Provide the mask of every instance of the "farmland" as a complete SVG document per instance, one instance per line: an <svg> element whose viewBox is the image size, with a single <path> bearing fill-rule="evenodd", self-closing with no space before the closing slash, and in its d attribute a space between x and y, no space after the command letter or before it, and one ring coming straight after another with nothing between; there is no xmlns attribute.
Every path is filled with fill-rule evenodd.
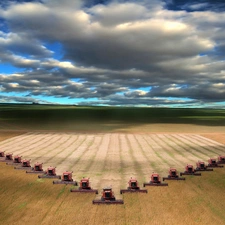
<svg viewBox="0 0 225 225"><path fill-rule="evenodd" d="M92 187L100 190L105 186L111 185L117 198L124 198L124 205L101 206L91 205L92 199L101 197L93 194L70 193L71 186L52 185L52 180L37 179L37 175L26 174L22 171L16 171L10 166L0 163L1 184L0 189L0 196L2 200L0 204L1 215L0 220L2 224L21 224L28 222L35 224L47 224L51 223L60 224L188 224L225 224L224 208L225 168L216 169L212 172L204 172L201 177L187 177L185 181L168 181L169 187L148 187L148 194L119 194L120 188L126 188L128 180L131 176L137 178L141 186L143 182L147 182L152 172L158 172L162 176L167 176L169 167L175 167L182 172L187 163L195 164L199 160L207 161L209 157L214 157L220 154L225 154L224 131L224 110L218 110L185 110L178 110L158 109L146 110L130 109L132 113L125 113L126 109L119 110L115 109L95 108L86 109L82 108L49 108L38 106L30 106L26 109L20 106L3 106L1 113L0 129L1 137L0 147L2 151L11 152L19 154L33 162L43 162L44 168L50 165L57 167L57 173L61 174L64 170L72 170L74 174L74 179L79 181L83 176L90 177Z"/></svg>

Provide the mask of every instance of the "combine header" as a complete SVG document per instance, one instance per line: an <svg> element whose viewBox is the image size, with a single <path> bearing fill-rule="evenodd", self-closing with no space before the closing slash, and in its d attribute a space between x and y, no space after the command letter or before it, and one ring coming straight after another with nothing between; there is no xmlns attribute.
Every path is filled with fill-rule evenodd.
<svg viewBox="0 0 225 225"><path fill-rule="evenodd" d="M21 166L18 167L14 167L14 169L31 169L30 160L25 160L27 159L23 160L22 159Z"/></svg>
<svg viewBox="0 0 225 225"><path fill-rule="evenodd" d="M168 177L163 177L163 181L166 180L185 180L185 178L183 178L179 177L177 170L175 168L171 168L169 169L169 173Z"/></svg>
<svg viewBox="0 0 225 225"><path fill-rule="evenodd" d="M93 189L91 188L89 178L82 178L79 183L79 188L77 189L72 189L69 191L74 192L90 193L94 193L98 194L98 190L97 189Z"/></svg>
<svg viewBox="0 0 225 225"><path fill-rule="evenodd" d="M100 200L93 200L92 203L95 204L122 204L124 203L122 199L116 200L116 199L113 192L111 187L105 187L107 188L103 188L102 196Z"/></svg>
<svg viewBox="0 0 225 225"><path fill-rule="evenodd" d="M218 159L217 164L225 164L225 156L218 156Z"/></svg>
<svg viewBox="0 0 225 225"><path fill-rule="evenodd" d="M37 162L33 165L35 166L31 168L32 169L25 172L27 173L44 173L43 169L42 168L43 163L39 163Z"/></svg>
<svg viewBox="0 0 225 225"><path fill-rule="evenodd" d="M225 167L223 165L219 165L216 160L215 158L210 158L208 161L208 167L214 167L212 168L219 167Z"/></svg>
<svg viewBox="0 0 225 225"><path fill-rule="evenodd" d="M143 184L144 188L146 186L168 186L168 183L162 183L160 179L160 177L158 173L154 173L151 175L151 179L149 183L145 183Z"/></svg>
<svg viewBox="0 0 225 225"><path fill-rule="evenodd" d="M38 178L56 178L61 179L61 176L57 175L56 174L56 167L50 167L52 166L48 167L46 171L45 171L43 175L38 175Z"/></svg>
<svg viewBox="0 0 225 225"><path fill-rule="evenodd" d="M200 161L199 160L196 164L196 168L195 171L213 171L213 169L211 168L207 168L207 167L204 162Z"/></svg>
<svg viewBox="0 0 225 225"><path fill-rule="evenodd" d="M15 156L14 157L13 162L9 162L5 164L9 165L17 165L22 163L22 156L17 156L19 155Z"/></svg>
<svg viewBox="0 0 225 225"><path fill-rule="evenodd" d="M185 171L182 173L181 171L180 176L184 175L188 175L201 176L201 173L196 173L193 167L193 165L187 164L185 168Z"/></svg>
<svg viewBox="0 0 225 225"><path fill-rule="evenodd" d="M10 153L4 154L4 152L1 153L5 156L2 157L6 156L5 157L4 159L0 159L0 162L13 162L13 156L12 158L13 153Z"/></svg>
<svg viewBox="0 0 225 225"><path fill-rule="evenodd" d="M57 181L53 181L53 184L72 184L76 186L77 186L77 182L75 181L73 181L72 177L72 173L74 172L69 172L67 171L63 173L61 180Z"/></svg>
<svg viewBox="0 0 225 225"><path fill-rule="evenodd" d="M139 184L138 186L138 181L135 179L131 177L131 178L128 183L130 185L126 188L128 189L122 189L120 190L120 194L129 192L130 193L137 193L135 192L147 193L147 190L145 189L140 189Z"/></svg>

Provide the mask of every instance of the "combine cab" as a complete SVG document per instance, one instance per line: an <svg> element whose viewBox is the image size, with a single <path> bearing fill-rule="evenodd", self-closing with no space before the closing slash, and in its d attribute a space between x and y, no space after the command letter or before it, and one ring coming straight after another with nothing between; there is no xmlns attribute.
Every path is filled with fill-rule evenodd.
<svg viewBox="0 0 225 225"><path fill-rule="evenodd" d="M185 178L183 178L179 177L179 176L176 169L174 168L170 168L168 177L163 177L163 181L166 180L185 180Z"/></svg>
<svg viewBox="0 0 225 225"><path fill-rule="evenodd" d="M14 167L14 169L29 169L27 168L31 169L30 160L25 160L27 159L23 160L22 159L21 166L19 167Z"/></svg>
<svg viewBox="0 0 225 225"><path fill-rule="evenodd" d="M43 163L39 163L37 161L34 165L34 167L30 170L26 171L26 173L44 173L44 172L42 168Z"/></svg>
<svg viewBox="0 0 225 225"><path fill-rule="evenodd" d="M76 186L77 186L77 182L75 181L73 181L72 177L72 173L74 172L69 172L67 171L63 173L62 178L60 181L53 181L53 184L72 184Z"/></svg>
<svg viewBox="0 0 225 225"><path fill-rule="evenodd" d="M102 196L100 200L93 200L93 204L122 204L124 203L122 199L116 200L116 199L113 192L111 187L105 187L107 188L103 188Z"/></svg>
<svg viewBox="0 0 225 225"><path fill-rule="evenodd" d="M131 177L131 178L128 183L130 185L126 188L128 189L122 189L120 190L120 194L128 192L131 193L141 192L142 193L147 193L147 190L145 189L140 189L139 184L138 186L138 181L135 179Z"/></svg>
<svg viewBox="0 0 225 225"><path fill-rule="evenodd" d="M73 192L77 192L90 193L94 193L98 194L98 190L94 189L92 189L90 185L89 178L82 178L79 184L79 188L77 189L72 189L69 191Z"/></svg>
<svg viewBox="0 0 225 225"><path fill-rule="evenodd" d="M215 167L213 168L218 167L225 167L223 165L219 165L216 160L215 158L210 158L208 161L208 167Z"/></svg>
<svg viewBox="0 0 225 225"><path fill-rule="evenodd" d="M204 162L200 161L199 160L196 164L196 168L195 171L213 171L213 169L211 168L207 168L207 167Z"/></svg>
<svg viewBox="0 0 225 225"><path fill-rule="evenodd" d="M22 156L18 156L18 155L14 157L13 162L9 162L5 164L9 165L17 165L22 163Z"/></svg>
<svg viewBox="0 0 225 225"><path fill-rule="evenodd" d="M143 184L144 188L146 186L168 186L168 183L162 183L160 179L160 177L158 173L154 173L151 175L151 179L149 183L145 183Z"/></svg>
<svg viewBox="0 0 225 225"><path fill-rule="evenodd" d="M57 175L56 174L56 167L50 167L52 166L48 167L46 171L45 171L43 175L38 175L38 178L56 178L61 179L61 176Z"/></svg>
<svg viewBox="0 0 225 225"><path fill-rule="evenodd" d="M6 157L5 156L5 152L4 151L0 151L0 158Z"/></svg>
<svg viewBox="0 0 225 225"><path fill-rule="evenodd" d="M4 154L4 152L1 153L4 155L3 158L5 155L5 158L0 160L2 162L13 162L13 156L12 158L13 153L10 153Z"/></svg>
<svg viewBox="0 0 225 225"><path fill-rule="evenodd" d="M193 165L187 164L185 168L185 171L182 173L180 173L180 176L184 175L188 175L201 176L201 173L196 173L193 167Z"/></svg>
<svg viewBox="0 0 225 225"><path fill-rule="evenodd" d="M218 159L217 164L225 164L225 156L219 156Z"/></svg>

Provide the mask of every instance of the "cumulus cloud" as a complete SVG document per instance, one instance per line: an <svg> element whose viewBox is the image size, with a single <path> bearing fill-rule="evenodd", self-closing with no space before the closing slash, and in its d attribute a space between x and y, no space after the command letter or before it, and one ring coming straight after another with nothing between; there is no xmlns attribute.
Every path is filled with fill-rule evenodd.
<svg viewBox="0 0 225 225"><path fill-rule="evenodd" d="M98 102L103 101L115 105L136 104L140 105L149 104L157 105L196 104L200 102L220 102L225 101L224 88L225 81L224 54L225 48L224 25L225 13L209 10L201 11L202 8L209 7L209 3L190 4L182 7L187 7L193 11L168 9L168 5L175 2L155 1L98 1L89 2L85 1L68 1L49 0L41 1L14 1L0 9L0 16L9 30L1 29L0 34L0 57L1 63L7 63L19 68L24 68L23 72L11 74L6 74L2 71L0 77L1 90L6 93L14 92L23 93L29 93L28 96L52 96L60 98L81 99L98 98ZM58 50L48 47L55 43L60 43L64 52L60 59L56 57ZM166 100L166 98L176 98L176 100Z"/></svg>

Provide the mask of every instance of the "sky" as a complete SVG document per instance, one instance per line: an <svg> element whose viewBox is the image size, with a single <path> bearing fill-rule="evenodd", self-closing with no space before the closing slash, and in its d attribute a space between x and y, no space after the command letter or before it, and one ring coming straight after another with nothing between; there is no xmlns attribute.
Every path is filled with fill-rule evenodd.
<svg viewBox="0 0 225 225"><path fill-rule="evenodd" d="M0 103L25 103L58 104L93 105L118 106L177 107L218 108L225 108L225 0L210 0L0 0Z"/></svg>

